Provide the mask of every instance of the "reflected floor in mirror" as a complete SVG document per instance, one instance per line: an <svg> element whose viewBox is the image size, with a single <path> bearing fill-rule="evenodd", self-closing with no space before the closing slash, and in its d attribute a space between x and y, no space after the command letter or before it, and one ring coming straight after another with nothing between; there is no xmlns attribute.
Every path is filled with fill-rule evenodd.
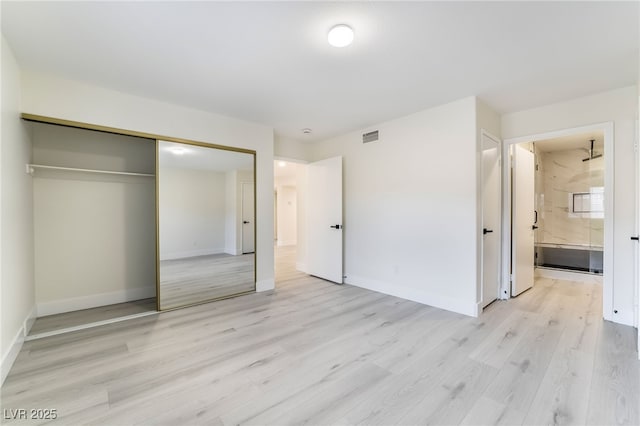
<svg viewBox="0 0 640 426"><path fill-rule="evenodd" d="M184 306L255 290L254 277L254 253L241 255L217 254L161 261L160 266L162 279L160 284L161 300L161 309L168 309L180 306Z"/></svg>
<svg viewBox="0 0 640 426"><path fill-rule="evenodd" d="M29 333L29 336L36 336L40 334L58 331L94 323L112 320L119 318L156 311L156 298L143 299L76 311L46 316L37 318Z"/></svg>

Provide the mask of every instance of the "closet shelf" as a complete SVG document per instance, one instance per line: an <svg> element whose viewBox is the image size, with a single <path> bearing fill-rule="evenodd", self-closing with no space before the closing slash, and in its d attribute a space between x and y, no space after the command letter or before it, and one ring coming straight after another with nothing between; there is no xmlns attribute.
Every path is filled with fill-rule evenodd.
<svg viewBox="0 0 640 426"><path fill-rule="evenodd" d="M43 165L37 164L27 164L26 166L28 174L33 174L36 169L43 169L54 170L69 171L89 173L107 174L120 175L137 176L146 177L155 177L155 174L139 173L102 170L75 168L64 167Z"/></svg>

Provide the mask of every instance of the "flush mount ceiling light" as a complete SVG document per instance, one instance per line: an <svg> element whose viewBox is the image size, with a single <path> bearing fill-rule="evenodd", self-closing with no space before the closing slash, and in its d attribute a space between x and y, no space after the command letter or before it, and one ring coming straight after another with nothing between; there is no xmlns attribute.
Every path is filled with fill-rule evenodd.
<svg viewBox="0 0 640 426"><path fill-rule="evenodd" d="M343 24L339 24L331 28L328 34L328 43L335 47L345 47L349 45L353 42L354 36L354 32L352 28L347 25Z"/></svg>
<svg viewBox="0 0 640 426"><path fill-rule="evenodd" d="M278 164L279 167L284 167L286 166L286 162L282 161L279 161Z"/></svg>

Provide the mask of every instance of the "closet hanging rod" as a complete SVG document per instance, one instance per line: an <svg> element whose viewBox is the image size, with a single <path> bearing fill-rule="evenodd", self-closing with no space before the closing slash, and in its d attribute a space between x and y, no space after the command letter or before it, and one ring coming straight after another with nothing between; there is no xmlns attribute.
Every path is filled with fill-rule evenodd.
<svg viewBox="0 0 640 426"><path fill-rule="evenodd" d="M26 166L28 174L33 174L35 169L46 169L53 170L72 171L79 172L96 173L103 174L126 175L132 176L151 177L155 177L155 174L139 173L102 170L75 168L64 167L43 165L37 164L27 164Z"/></svg>

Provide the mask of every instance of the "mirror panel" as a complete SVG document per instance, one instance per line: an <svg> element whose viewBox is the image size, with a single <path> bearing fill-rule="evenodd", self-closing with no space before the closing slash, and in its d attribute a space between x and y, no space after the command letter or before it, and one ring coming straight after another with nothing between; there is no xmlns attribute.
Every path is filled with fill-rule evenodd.
<svg viewBox="0 0 640 426"><path fill-rule="evenodd" d="M255 291L255 205L254 184L255 154L222 149L210 146L162 141L157 143L158 260L158 310L164 310L187 306L249 292Z"/></svg>

